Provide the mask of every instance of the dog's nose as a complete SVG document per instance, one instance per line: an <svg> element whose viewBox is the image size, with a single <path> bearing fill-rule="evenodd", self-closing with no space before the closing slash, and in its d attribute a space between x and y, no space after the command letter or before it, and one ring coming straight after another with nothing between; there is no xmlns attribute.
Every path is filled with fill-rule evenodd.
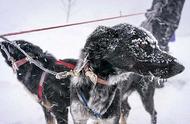
<svg viewBox="0 0 190 124"><path fill-rule="evenodd" d="M171 72L175 72L173 73L178 74L184 71L185 67L176 60L172 61L174 62L174 66L172 66L171 70L173 71Z"/></svg>

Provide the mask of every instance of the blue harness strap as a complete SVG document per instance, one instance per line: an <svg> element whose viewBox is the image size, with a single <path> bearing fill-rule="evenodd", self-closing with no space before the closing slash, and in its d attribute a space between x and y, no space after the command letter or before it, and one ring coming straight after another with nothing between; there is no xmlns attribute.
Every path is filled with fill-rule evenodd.
<svg viewBox="0 0 190 124"><path fill-rule="evenodd" d="M84 95L82 91L80 90L82 89L76 89L77 91L77 93L80 98L79 99L83 101L80 101L84 104L85 108L97 118L101 118L102 117L101 113L99 113L89 107L88 104L87 100Z"/></svg>

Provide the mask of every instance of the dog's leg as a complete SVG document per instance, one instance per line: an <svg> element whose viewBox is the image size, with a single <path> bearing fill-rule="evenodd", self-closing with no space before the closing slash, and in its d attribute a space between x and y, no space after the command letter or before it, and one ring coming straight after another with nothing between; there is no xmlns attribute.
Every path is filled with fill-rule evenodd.
<svg viewBox="0 0 190 124"><path fill-rule="evenodd" d="M119 124L127 124L126 121L125 116L123 112L121 112L120 117Z"/></svg>
<svg viewBox="0 0 190 124"><path fill-rule="evenodd" d="M155 90L154 83L155 82L146 81L148 82L143 82L146 83L147 87L146 88L144 87L139 87L137 88L137 92L138 92L142 100L143 106L144 104L145 109L151 116L151 124L156 124L157 122L157 113L154 107L154 97L153 99Z"/></svg>
<svg viewBox="0 0 190 124"><path fill-rule="evenodd" d="M127 123L127 119L129 115L129 113L131 109L131 108L128 102L128 98L129 96L132 92L132 90L127 90L126 92L125 90L122 96L121 103L121 111L120 120L120 124L126 124Z"/></svg>
<svg viewBox="0 0 190 124"><path fill-rule="evenodd" d="M120 124L127 124L127 119L131 108L128 102L128 98L124 98L126 99L123 99L121 104L121 108L120 121L119 120Z"/></svg>
<svg viewBox="0 0 190 124"><path fill-rule="evenodd" d="M56 124L56 120L55 119L47 109L43 106L42 105L44 113L46 121L47 124Z"/></svg>
<svg viewBox="0 0 190 124"><path fill-rule="evenodd" d="M124 99L126 100L122 100L122 112L125 118L127 118L129 115L129 111L130 113L131 108L128 102L128 98Z"/></svg>
<svg viewBox="0 0 190 124"><path fill-rule="evenodd" d="M97 119L90 121L92 122L87 124L119 124L119 117L118 116L114 116L109 118L103 119Z"/></svg>
<svg viewBox="0 0 190 124"><path fill-rule="evenodd" d="M80 103L80 101L73 100L71 103L70 110L74 124L87 124L87 122L90 116L89 115L88 111L87 111L82 103Z"/></svg>

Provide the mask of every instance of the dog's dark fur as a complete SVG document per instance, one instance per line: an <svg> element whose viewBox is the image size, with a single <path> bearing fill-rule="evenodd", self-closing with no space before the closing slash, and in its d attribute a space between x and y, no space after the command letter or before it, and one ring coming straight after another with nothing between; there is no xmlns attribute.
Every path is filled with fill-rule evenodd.
<svg viewBox="0 0 190 124"><path fill-rule="evenodd" d="M67 120L67 110L63 113L59 114L54 111L60 111L65 110L65 108L69 106L69 88L70 80L67 78L63 80L60 81L55 79L53 75L48 75L45 81L46 82L44 87L43 96L43 105L42 106L48 123L53 123L53 117L49 111L48 109L50 109L49 107L53 104L59 106L54 106L54 110L53 112L51 107L51 112L56 115L56 120L60 123L67 123L63 120ZM69 69L61 65L56 65L55 63L56 59L51 55L43 52L39 47L28 42L24 41L20 40L22 41L16 41L20 46L25 51L36 60L43 64L43 66L47 68L55 71L62 72ZM41 70L33 64L28 63L26 64L21 66L17 72L17 77L26 87L34 96L37 96L38 82L39 84L40 77L42 73L42 70ZM7 49L9 53L15 60L19 60L25 57L18 49L8 43L4 42L1 43L7 48ZM12 63L8 60L6 55L2 49L1 51L5 59L7 64L12 67ZM75 65L77 61L73 59L66 59L68 60L63 60ZM130 84L135 84L135 79L140 79L138 78L130 78L130 82L134 82ZM123 89L124 91L125 94L128 90L125 91L125 89L130 89L125 86L125 88ZM65 97L65 94L67 94L66 98L62 99L62 100L58 98L63 97ZM97 92L96 95L101 95L101 93ZM126 109L126 105L124 105L124 109ZM110 93L113 91L109 89ZM123 85L125 84L126 85L128 83L123 83ZM55 93L55 89L57 93Z"/></svg>
<svg viewBox="0 0 190 124"><path fill-rule="evenodd" d="M42 101L40 102L39 102L43 108L47 122L49 124L53 124L55 123L55 119L56 117L56 121L60 124L67 124L67 120L68 110L67 108L70 104L70 81L69 77L61 80L57 80L54 75L49 74L48 73L44 82L43 89ZM59 65L55 64L56 60L53 56L47 53L42 51L42 49L37 46L25 41L19 40L20 41L15 41L21 48L22 49L34 59L42 64L45 68L58 72L68 71L71 70L62 65ZM28 63L25 64L19 67L20 68L16 71L17 77L17 79L28 89L30 93L37 97L38 93L38 87L40 80L43 71L40 69L35 65L28 62ZM6 42L2 42L1 44L5 46L9 53L15 60L16 61L21 59L25 57L17 48L10 44ZM12 67L12 63L8 60L7 56L3 50L1 50L3 57L4 57L7 64ZM67 59L63 61L65 61L74 64L76 64L76 60L72 59Z"/></svg>
<svg viewBox="0 0 190 124"><path fill-rule="evenodd" d="M94 117L93 111L88 112L78 93L81 90L88 102L91 102L89 108L98 112L100 117L107 120L106 123L118 123L119 117L121 110L127 114L130 107L127 102L126 92L127 93L132 90L137 90L141 96L144 104L149 105L150 103L153 105L153 100L154 88L153 84L149 83L148 88L144 90L144 80L148 81L149 77L142 80L142 76L138 74L149 75L149 71L156 76L163 78L168 78L181 72L184 67L175 61L175 58L159 50L154 41L150 44L149 42L150 38L147 33L130 25L124 24L110 28L106 27L100 27L96 29L88 39L86 44L81 54L82 55L78 64L78 69L83 58L88 55L89 65L98 76L103 79L108 80L111 86L103 86L99 84L95 86L84 74L84 70L82 71L80 76L73 78L71 89L71 111L75 123L85 123L91 113L93 119ZM43 92L42 106L48 123L52 123L54 122L52 114L54 115L58 123L62 124L67 123L67 108L70 104L70 98L69 94L70 84L70 77L58 81L53 75L49 74L45 80ZM69 71L70 70L62 65L56 65L55 63L56 59L51 55L43 52L39 47L25 41L16 41L24 51L25 51L36 60L40 62L44 67L57 72ZM22 82L32 94L37 95L38 84L43 71L33 64L27 63L22 65L17 72L17 79ZM2 41L2 43L7 49L10 54L16 61L25 57L19 50L8 43ZM149 41L144 45L139 43L142 41L132 42L133 40L139 38L143 41ZM5 58L8 65L12 66L3 50L0 50ZM67 59L66 61L73 64L76 64L77 60ZM141 46L143 50L142 54L138 53ZM149 56L148 57L143 55L146 51ZM140 74L132 73L127 73L131 71L139 73ZM155 107L150 105L151 110ZM154 49L149 46L155 46ZM146 94L150 94L147 98ZM80 106L79 109L75 107ZM120 108L122 103L122 109Z"/></svg>
<svg viewBox="0 0 190 124"><path fill-rule="evenodd" d="M143 76L140 81L134 82L129 84L123 83L122 84L121 95L122 93L121 99L122 103L121 104L121 110L125 120L126 121L128 116L131 109L131 108L128 102L128 98L132 92L137 91L140 97L144 107L146 111L150 114L151 118L151 122L152 124L156 124L157 120L157 113L154 107L154 95L157 83L159 79L155 78L151 76ZM135 78L138 76L135 76L131 78Z"/></svg>
<svg viewBox="0 0 190 124"><path fill-rule="evenodd" d="M73 119L76 124L85 124L88 118L91 118L95 120L95 122L105 123L109 123L118 124L120 114L122 110L126 115L130 108L127 102L127 97L123 98L127 92L134 90L137 90L141 97L146 109L152 116L152 123L155 124L156 122L156 112L154 109L153 95L154 95L155 84L150 84L154 81L149 81L150 77L143 77L138 74L146 75L150 75L150 73L157 77L162 78L168 78L180 73L184 70L184 67L176 61L174 57L162 51L158 48L157 43L154 37L150 34L143 30L127 24L122 24L112 27L107 27L101 26L96 29L90 36L87 40L78 63L78 69L82 64L84 59L87 55L88 64L89 66L97 76L105 80L108 80L108 87L100 84L93 85L93 82L89 78L85 76L84 70L79 77L75 77L72 79L71 98L71 112ZM137 72L135 73L128 73L130 72ZM111 87L109 84L113 84ZM100 120L97 118L101 118Z"/></svg>

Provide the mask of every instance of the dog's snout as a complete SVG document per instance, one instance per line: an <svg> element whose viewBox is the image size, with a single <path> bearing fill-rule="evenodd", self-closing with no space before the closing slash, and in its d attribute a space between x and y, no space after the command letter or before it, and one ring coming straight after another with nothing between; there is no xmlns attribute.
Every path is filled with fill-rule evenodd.
<svg viewBox="0 0 190 124"><path fill-rule="evenodd" d="M173 63L173 65L171 69L172 71L173 72L177 74L178 74L184 71L185 67L176 60L174 60Z"/></svg>

